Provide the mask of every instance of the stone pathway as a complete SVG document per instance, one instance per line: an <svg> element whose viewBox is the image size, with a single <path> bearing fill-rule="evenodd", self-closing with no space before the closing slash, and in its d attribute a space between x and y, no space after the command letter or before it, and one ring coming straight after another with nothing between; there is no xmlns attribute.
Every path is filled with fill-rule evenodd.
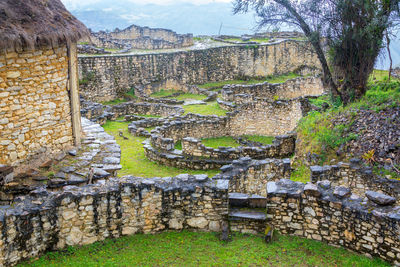
<svg viewBox="0 0 400 267"><path fill-rule="evenodd" d="M121 150L114 137L106 133L100 125L92 122L85 118L82 118L82 127L83 137L81 147L77 150L71 150L66 153L60 154L54 160L49 160L41 165L38 169L34 168L28 170L15 176L13 180L5 184L0 192L0 202L5 202L12 201L14 197L27 194L39 188L45 188L55 190L61 190L64 186L75 185L83 185L117 175L117 171L123 167L120 164L121 154Z"/></svg>

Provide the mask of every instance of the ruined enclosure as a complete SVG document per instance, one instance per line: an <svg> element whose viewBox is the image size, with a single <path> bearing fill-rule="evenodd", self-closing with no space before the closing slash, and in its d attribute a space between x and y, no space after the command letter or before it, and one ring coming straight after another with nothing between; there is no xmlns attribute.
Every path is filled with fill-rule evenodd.
<svg viewBox="0 0 400 267"><path fill-rule="evenodd" d="M265 45L219 47L210 49L138 55L80 56L78 61L82 110L82 139L77 134L76 116L80 117L73 100L73 86L78 83L71 70L76 64L73 47L62 45L38 49L32 52L9 52L0 55L0 83L5 89L0 92L0 153L0 164L17 164L44 149L53 152L64 150L62 154L19 177L14 167L0 165L0 202L5 205L0 208L0 265L14 265L25 259L39 256L48 250L63 249L71 245L85 245L106 239L141 233L151 234L171 230L214 231L227 235L227 231L257 234L270 238L274 230L347 248L365 255L379 257L393 264L400 264L398 232L400 221L398 202L399 183L376 179L369 169L362 168L357 160L332 166L311 166L310 184L289 181L292 171L291 158L295 152L297 123L309 112L317 109L309 100L326 93L318 76L319 68L315 55L303 41L285 40ZM135 45L129 39L142 36L164 41L154 45L166 46L168 42L187 45L191 42L167 31L133 27L99 36L116 43L103 45ZM141 166L152 162L151 168L170 168L167 176L142 178L131 175L118 178L118 172L124 169L127 162ZM233 137L239 146L208 147L203 142L203 138ZM257 82L267 76L294 73L296 78L277 83ZM222 110L221 116L187 112L194 106ZM252 135L271 138L272 143L265 144L248 138ZM112 134L104 130L110 122L118 122ZM124 150L140 150L143 155L135 157ZM208 170L207 174L183 174L187 171ZM79 148L65 150L78 140L82 142ZM217 85L199 85L210 82L222 82ZM238 83L226 81L239 79Z"/></svg>

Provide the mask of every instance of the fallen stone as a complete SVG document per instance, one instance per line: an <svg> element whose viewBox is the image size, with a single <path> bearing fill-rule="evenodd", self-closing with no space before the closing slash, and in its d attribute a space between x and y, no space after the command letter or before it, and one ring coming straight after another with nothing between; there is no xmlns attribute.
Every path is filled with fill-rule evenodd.
<svg viewBox="0 0 400 267"><path fill-rule="evenodd" d="M395 198L385 194L373 191L367 191L365 194L368 199L375 203L379 205L383 205L383 206L395 204L396 200Z"/></svg>

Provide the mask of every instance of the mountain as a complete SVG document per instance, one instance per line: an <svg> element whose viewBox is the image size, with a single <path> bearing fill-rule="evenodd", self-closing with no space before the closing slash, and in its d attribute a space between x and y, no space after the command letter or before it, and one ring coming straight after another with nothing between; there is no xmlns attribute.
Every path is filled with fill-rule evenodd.
<svg viewBox="0 0 400 267"><path fill-rule="evenodd" d="M232 15L232 4L221 2L210 2L207 4L197 4L182 2L171 4L150 4L143 1L143 3L132 2L132 0L120 0L116 1L108 0L87 0L83 1L71 0L62 0L68 9L89 28L95 31L104 30L113 30L117 28L123 29L133 24L157 28L163 28L170 29L179 33L192 33L195 35L214 35L218 34L221 26L221 34L235 35L239 35L256 32L256 19L254 13ZM395 66L400 64L400 39L392 40L391 47L393 62ZM378 60L376 68L387 69L389 65L385 50Z"/></svg>

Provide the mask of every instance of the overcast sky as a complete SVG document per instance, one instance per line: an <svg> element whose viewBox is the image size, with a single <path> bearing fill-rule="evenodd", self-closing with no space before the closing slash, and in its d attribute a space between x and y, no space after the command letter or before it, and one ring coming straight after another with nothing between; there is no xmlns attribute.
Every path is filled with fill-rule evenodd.
<svg viewBox="0 0 400 267"><path fill-rule="evenodd" d="M140 0L128 0L131 2L139 4L145 4L150 3L163 5L174 4L182 2L184 2L196 4L205 4L215 2L226 2L224 3L232 2L232 0L144 0L146 1ZM68 7L73 7L78 6L82 4L90 4L95 3L100 1L98 0L60 0ZM110 4L113 3L114 0L110 0Z"/></svg>

